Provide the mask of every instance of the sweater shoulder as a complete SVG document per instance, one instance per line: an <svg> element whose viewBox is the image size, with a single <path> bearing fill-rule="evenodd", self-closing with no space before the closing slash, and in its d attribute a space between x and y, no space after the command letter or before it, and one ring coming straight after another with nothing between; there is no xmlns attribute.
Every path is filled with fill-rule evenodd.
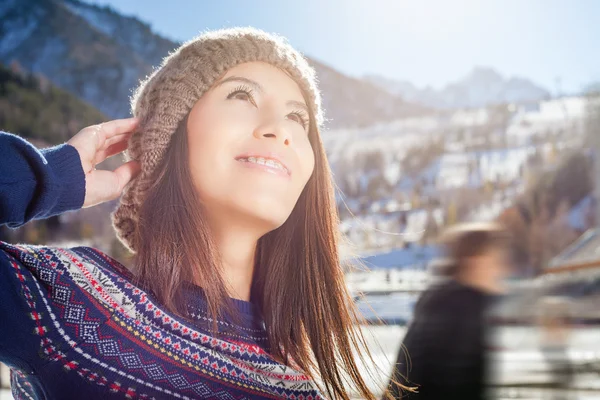
<svg viewBox="0 0 600 400"><path fill-rule="evenodd" d="M60 296L83 295L87 302L93 303L107 310L129 306L131 302L125 294L125 287L134 287L131 283L132 275L130 271L120 263L100 250L90 247L83 246L75 247L58 247L21 244L10 244L0 241L0 253L5 256L1 263L9 262L8 270L13 271L13 278L20 282L19 286L27 286L59 303L69 299L61 299Z"/></svg>
<svg viewBox="0 0 600 400"><path fill-rule="evenodd" d="M86 247L69 248L14 244L0 242L0 324L11 328L0 332L0 360L12 367L27 371L42 367L51 359L48 346L59 346L70 348L86 340L87 329L91 326L102 326L116 311L131 307L132 301L126 296L123 288L128 281L120 265L103 253L95 249Z"/></svg>
<svg viewBox="0 0 600 400"><path fill-rule="evenodd" d="M39 265L45 265L50 263L50 266L60 270L68 269L73 264L77 265L85 263L90 264L103 270L123 277L129 280L132 276L131 272L119 262L107 254L95 248L86 246L62 247L22 244L12 244L0 241L0 252L6 253L9 257L17 261L33 267Z"/></svg>

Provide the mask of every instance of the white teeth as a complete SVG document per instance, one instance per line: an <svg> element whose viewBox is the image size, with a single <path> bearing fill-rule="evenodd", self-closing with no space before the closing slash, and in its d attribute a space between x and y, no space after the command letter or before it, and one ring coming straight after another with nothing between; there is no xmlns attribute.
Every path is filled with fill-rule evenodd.
<svg viewBox="0 0 600 400"><path fill-rule="evenodd" d="M267 166L281 170L287 172L287 170L282 164L275 160L262 158L263 157L249 157L247 158L241 158L240 161L242 161L254 163Z"/></svg>

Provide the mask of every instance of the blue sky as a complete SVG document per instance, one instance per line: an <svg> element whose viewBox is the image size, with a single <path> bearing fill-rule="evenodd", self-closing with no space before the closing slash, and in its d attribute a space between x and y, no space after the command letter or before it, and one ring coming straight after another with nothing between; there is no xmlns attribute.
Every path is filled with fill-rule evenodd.
<svg viewBox="0 0 600 400"><path fill-rule="evenodd" d="M292 44L305 53L347 74L358 77L370 73L400 80L407 80L419 86L429 85L438 88L465 75L475 66L492 66L504 75L526 77L556 93L558 86L564 92L578 91L592 82L600 82L600 0L375 0L306 0L300 1L252 0L87 0L92 3L111 6L125 15L134 15L150 24L155 32L176 40L188 40L203 30L234 26L253 26L287 36Z"/></svg>

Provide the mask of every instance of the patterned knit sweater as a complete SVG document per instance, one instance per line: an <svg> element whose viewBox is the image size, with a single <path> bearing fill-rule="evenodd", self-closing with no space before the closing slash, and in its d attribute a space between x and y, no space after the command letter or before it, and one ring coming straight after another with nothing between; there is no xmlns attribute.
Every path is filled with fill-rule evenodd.
<svg viewBox="0 0 600 400"><path fill-rule="evenodd" d="M84 247L68 249L0 243L0 361L10 366L13 396L17 399L99 399L118 398L141 399L241 399L266 398L321 399L316 386L305 374L279 363L269 356L269 343L260 314L250 302L232 299L240 317L234 322L226 318L218 321L219 335L212 334L213 321L207 316L205 296L199 287L189 284L182 288L192 323L168 312L151 294L132 284L131 273L112 258L95 249ZM81 207L85 191L85 179L77 152L68 144L40 151L16 136L0 133L0 224L17 227L34 218L43 218Z"/></svg>

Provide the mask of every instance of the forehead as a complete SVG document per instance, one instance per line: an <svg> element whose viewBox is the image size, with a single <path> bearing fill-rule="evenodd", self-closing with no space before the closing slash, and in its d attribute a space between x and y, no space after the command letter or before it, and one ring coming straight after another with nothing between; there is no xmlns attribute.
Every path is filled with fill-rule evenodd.
<svg viewBox="0 0 600 400"><path fill-rule="evenodd" d="M220 80L235 76L249 79L259 84L264 91L270 95L279 95L286 100L292 100L304 102L304 98L301 90L299 86L287 72L270 64L262 62L248 62L236 66L229 69L225 75Z"/></svg>

